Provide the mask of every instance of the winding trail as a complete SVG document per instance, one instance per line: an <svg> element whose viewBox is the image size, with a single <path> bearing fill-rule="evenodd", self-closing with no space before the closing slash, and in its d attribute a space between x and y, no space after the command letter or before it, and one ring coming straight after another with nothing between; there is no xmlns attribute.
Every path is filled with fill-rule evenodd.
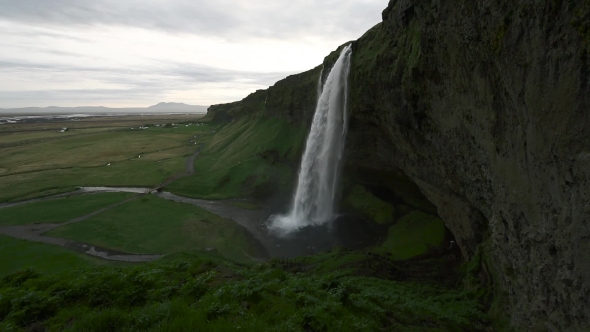
<svg viewBox="0 0 590 332"><path fill-rule="evenodd" d="M62 246L69 249L107 260L127 262L146 262L155 260L165 256L160 254L135 254L116 251L68 239L45 236L44 234L56 228L83 221L105 211L116 207L138 198L144 194L141 194L128 199L93 212L84 216L73 219L64 223L54 224L40 224L7 226L0 226L0 234L11 237L24 240Z"/></svg>
<svg viewBox="0 0 590 332"><path fill-rule="evenodd" d="M75 218L64 223L54 224L40 224L8 226L0 226L0 234L19 239L35 242L57 245L93 256L107 260L127 262L146 262L155 260L165 256L161 254L138 254L116 251L80 242L62 238L59 238L43 235L56 228L83 221L108 210L126 203L146 194L155 193L158 188L166 186L180 178L194 174L194 161L202 149L203 145L202 143L194 154L187 158L184 173L173 176L154 188L120 187L82 187L75 191L39 198L23 201L11 203L0 203L0 209L58 198L79 195L101 192L120 192L137 193L138 195L118 203L106 207L83 216Z"/></svg>

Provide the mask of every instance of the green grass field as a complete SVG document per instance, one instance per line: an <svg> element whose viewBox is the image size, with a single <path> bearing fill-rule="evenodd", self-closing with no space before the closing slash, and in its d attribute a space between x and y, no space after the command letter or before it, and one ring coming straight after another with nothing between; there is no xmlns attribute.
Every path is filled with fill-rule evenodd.
<svg viewBox="0 0 590 332"><path fill-rule="evenodd" d="M0 225L19 225L35 223L60 223L89 214L100 209L117 203L134 196L136 194L126 193L98 193L60 198L44 201L26 204L0 209Z"/></svg>
<svg viewBox="0 0 590 332"><path fill-rule="evenodd" d="M192 197L215 199L222 199L246 196L263 196L267 194L269 182L285 186L292 182L295 167L295 161L300 157L305 138L306 130L301 127L295 127L282 120L262 117L244 117L221 128L211 127L216 133L204 136L201 141L206 145L195 162L195 175L175 182L166 189L177 194Z"/></svg>
<svg viewBox="0 0 590 332"><path fill-rule="evenodd" d="M0 235L0 277L16 271L28 268L33 268L41 272L48 273L55 273L67 270L91 266L113 264L107 261L76 252L57 246L47 244L37 243L12 238Z"/></svg>
<svg viewBox="0 0 590 332"><path fill-rule="evenodd" d="M345 204L356 211L368 217L378 224L385 224L390 223L393 221L395 209L392 205L382 201L376 197L359 185L355 185L349 189L344 201Z"/></svg>
<svg viewBox="0 0 590 332"><path fill-rule="evenodd" d="M91 135L76 136L46 143L42 142L35 144L0 149L0 167L7 169L2 175L68 167L101 166L111 162L119 162L137 158L141 154L153 153L158 151L187 145L191 136L187 133L181 133L172 129L166 130L151 130L145 130L110 132L98 132Z"/></svg>
<svg viewBox="0 0 590 332"><path fill-rule="evenodd" d="M73 190L75 186L129 186L152 187L157 185L173 175L184 172L186 158L181 156L159 162L136 160L114 163L110 166L86 167L78 167L41 171L20 174L0 177L0 202L33 198L38 195L43 196L44 191L52 191L62 189Z"/></svg>
<svg viewBox="0 0 590 332"><path fill-rule="evenodd" d="M258 257L263 254L257 243L249 236L247 232L232 221L225 219L194 206L165 200L154 196L146 196L138 200L132 201L104 212L80 223L73 224L58 228L47 234L51 236L67 238L108 248L133 253L170 253L204 249L212 246L221 254L226 257L237 261L250 261L248 255Z"/></svg>
<svg viewBox="0 0 590 332"><path fill-rule="evenodd" d="M108 122L97 128L75 130L67 133L56 133L50 130L14 133L1 133L0 138L0 202L27 199L73 190L77 186L155 186L176 174L184 172L186 157L192 155L198 146L194 142L194 136L205 136L211 133L211 129L204 126L181 126L177 128L151 127L147 130L126 130L108 131L109 127L118 123ZM37 124L31 124L35 129Z"/></svg>
<svg viewBox="0 0 590 332"><path fill-rule="evenodd" d="M94 128L92 129L85 129L61 133L54 131L25 132L6 133L0 132L0 146L16 146L30 144L35 142L57 140L68 138L68 139L76 136L90 134L102 131L107 131L109 128Z"/></svg>

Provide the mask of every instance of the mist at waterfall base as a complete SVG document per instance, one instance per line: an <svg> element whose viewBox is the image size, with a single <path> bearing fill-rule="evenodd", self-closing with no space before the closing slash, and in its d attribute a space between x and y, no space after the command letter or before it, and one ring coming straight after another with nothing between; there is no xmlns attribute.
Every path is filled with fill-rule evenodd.
<svg viewBox="0 0 590 332"><path fill-rule="evenodd" d="M270 218L268 226L269 230L279 236L286 236L294 232L313 226L322 226L329 225L337 216L335 212L338 193L339 172L343 153L347 129L347 116L348 80L352 50L350 44L341 51L340 55L328 75L320 93L310 131L307 140L300 168L297 185L289 213L282 215L275 215Z"/></svg>

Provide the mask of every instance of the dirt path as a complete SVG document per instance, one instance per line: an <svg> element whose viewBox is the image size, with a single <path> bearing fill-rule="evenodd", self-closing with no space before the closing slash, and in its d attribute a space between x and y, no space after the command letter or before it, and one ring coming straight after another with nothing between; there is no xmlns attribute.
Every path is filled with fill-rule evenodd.
<svg viewBox="0 0 590 332"><path fill-rule="evenodd" d="M58 238L44 235L53 229L86 220L105 211L116 207L136 199L141 196L155 192L155 190L151 188L119 187L82 187L76 191L13 203L0 203L0 209L25 204L43 201L63 197L101 192L122 192L137 193L138 195L118 203L106 207L83 216L75 218L64 223L56 224L42 224L7 226L0 226L0 234L11 237L24 240L61 246L76 251L107 260L129 262L144 262L156 260L164 256L160 254L137 254L121 252L99 247L84 243L62 238ZM194 174L194 161L203 147L201 144L194 154L187 158L185 167L186 167L185 173L173 177L160 185L160 187L167 185L179 178Z"/></svg>
<svg viewBox="0 0 590 332"><path fill-rule="evenodd" d="M67 239L51 237L43 234L57 227L63 226L63 224L45 224L41 225L4 226L0 228L0 234L23 240L61 246L69 249L107 260L126 262L149 262L163 257L165 255L153 254L135 254L116 251L88 244Z"/></svg>
<svg viewBox="0 0 590 332"><path fill-rule="evenodd" d="M186 176L194 174L194 162L196 157L198 156L204 145L205 144L201 144L192 156L188 157L186 163L186 169L185 176Z"/></svg>
<svg viewBox="0 0 590 332"><path fill-rule="evenodd" d="M86 220L105 211L116 207L138 198L145 194L138 195L123 201L106 207L83 216L75 218L64 223L54 224L38 224L10 226L0 226L0 234L19 239L35 242L56 245L87 254L96 257L108 260L127 262L146 262L155 260L164 256L157 254L135 254L116 251L84 243L62 238L58 238L44 235L46 233L56 228ZM84 189L80 189L80 193L88 193ZM27 202L43 200L42 199L32 200ZM59 197L65 195L55 195ZM19 204L13 204L9 206L18 205Z"/></svg>
<svg viewBox="0 0 590 332"><path fill-rule="evenodd" d="M169 185L173 182L181 178L195 174L194 173L194 162L196 157L198 156L204 145L205 144L201 144L197 149L194 154L188 157L185 164L185 172L180 174L173 175L173 176L167 179L156 187L156 189L163 188Z"/></svg>
<svg viewBox="0 0 590 332"><path fill-rule="evenodd" d="M84 194L85 192L80 189L77 190L68 192L54 195L48 196L32 199L21 201L10 203L0 203L0 209L15 206L47 200L64 197Z"/></svg>

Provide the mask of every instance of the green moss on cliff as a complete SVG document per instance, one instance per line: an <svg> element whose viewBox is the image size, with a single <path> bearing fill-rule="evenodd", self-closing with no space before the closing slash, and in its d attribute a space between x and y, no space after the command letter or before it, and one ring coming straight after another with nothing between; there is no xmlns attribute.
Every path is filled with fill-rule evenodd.
<svg viewBox="0 0 590 332"><path fill-rule="evenodd" d="M421 34L417 23L413 22L408 30L403 46L407 53L407 65L408 71L405 71L409 74L412 69L417 67L420 60L422 54L421 41Z"/></svg>
<svg viewBox="0 0 590 332"><path fill-rule="evenodd" d="M584 3L578 7L574 12L574 17L570 23L577 29L580 34L582 41L585 45L588 51L590 51L590 4Z"/></svg>
<svg viewBox="0 0 590 332"><path fill-rule="evenodd" d="M512 20L511 14L506 16L502 21L498 27L496 31L496 33L492 41L491 42L491 47L494 52L499 53L501 52L502 48L502 44L510 27Z"/></svg>
<svg viewBox="0 0 590 332"><path fill-rule="evenodd" d="M368 217L378 224L385 224L393 221L395 210L391 204L384 202L376 197L359 185L355 185L350 190L345 199L345 203L350 207L359 213Z"/></svg>
<svg viewBox="0 0 590 332"><path fill-rule="evenodd" d="M350 181L361 184L367 188L373 188L377 190L381 189L388 197L379 199L389 202L402 202L414 208L433 214L437 212L436 208L422 193L418 186L402 173L398 171L391 170L389 171L356 167L357 168L347 168L344 173Z"/></svg>
<svg viewBox="0 0 590 332"><path fill-rule="evenodd" d="M418 211L415 211L403 217L394 225L389 228L388 235L385 241L379 248L391 254L392 258L400 260L407 259L425 254L431 249L442 246L445 236L445 226L443 221L438 217Z"/></svg>

